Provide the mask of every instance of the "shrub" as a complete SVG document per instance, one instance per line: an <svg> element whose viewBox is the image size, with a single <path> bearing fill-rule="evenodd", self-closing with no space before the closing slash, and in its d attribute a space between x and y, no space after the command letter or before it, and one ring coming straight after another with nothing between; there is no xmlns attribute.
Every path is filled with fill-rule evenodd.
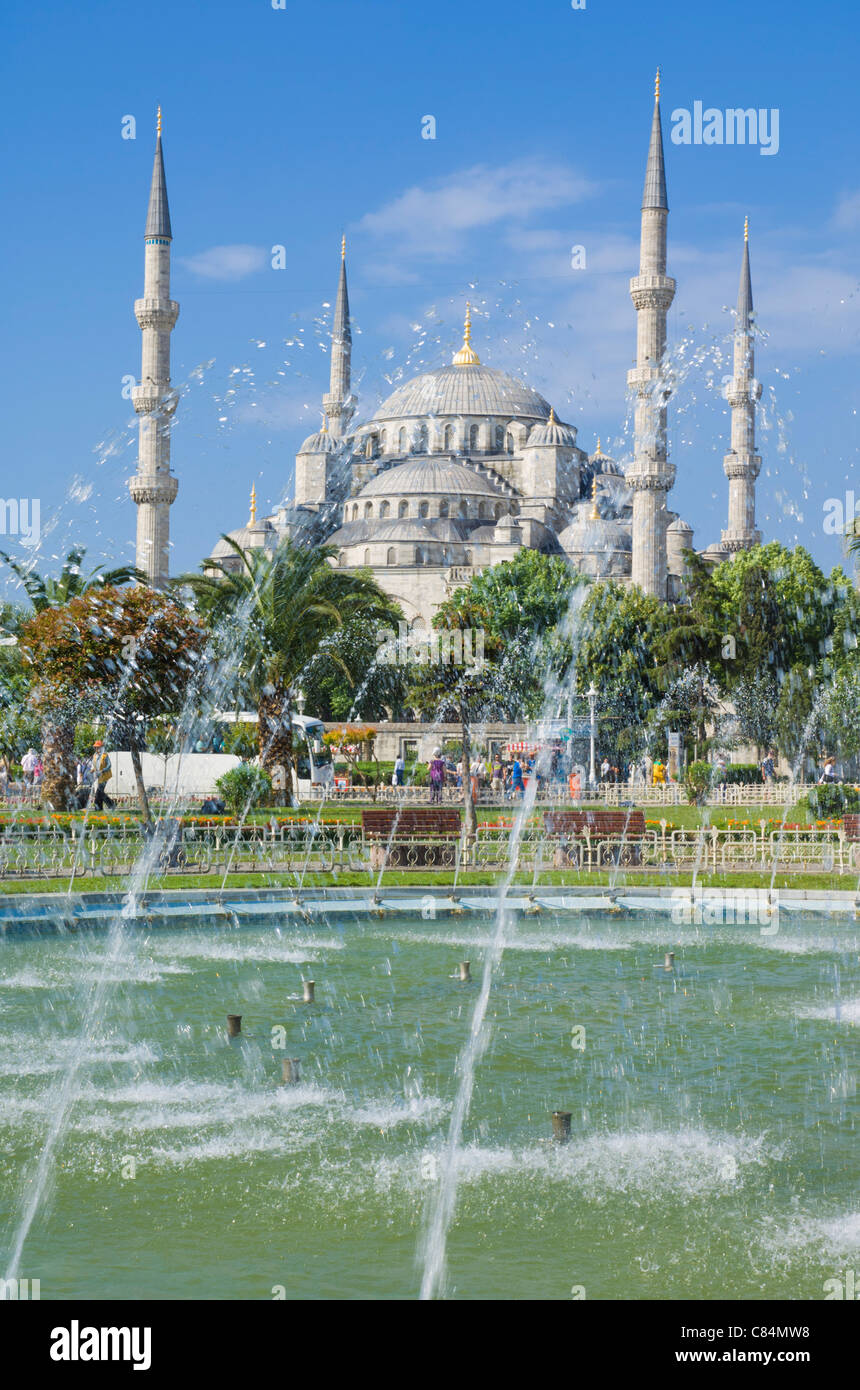
<svg viewBox="0 0 860 1390"><path fill-rule="evenodd" d="M258 805L271 794L272 782L270 775L263 769L248 763L242 763L217 779L216 785L229 811L234 814L239 814Z"/></svg>
<svg viewBox="0 0 860 1390"><path fill-rule="evenodd" d="M753 785L762 783L762 776L760 767L756 764L737 764L729 764L726 769L726 782L730 785Z"/></svg>
<svg viewBox="0 0 860 1390"><path fill-rule="evenodd" d="M698 761L688 765L684 774L684 784L688 802L695 805L703 805L711 786L713 769L708 762Z"/></svg>
<svg viewBox="0 0 860 1390"><path fill-rule="evenodd" d="M811 788L807 795L800 804L806 807L813 819L828 819L839 818L845 813L860 813L860 791L857 787L840 784L823 784Z"/></svg>

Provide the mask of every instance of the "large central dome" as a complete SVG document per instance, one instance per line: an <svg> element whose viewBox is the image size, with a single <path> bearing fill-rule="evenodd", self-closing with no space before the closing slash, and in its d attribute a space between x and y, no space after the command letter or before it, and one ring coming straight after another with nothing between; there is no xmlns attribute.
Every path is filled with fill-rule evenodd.
<svg viewBox="0 0 860 1390"><path fill-rule="evenodd" d="M479 364L464 364L447 366L424 373L396 389L373 415L379 422L414 417L461 416L492 416L506 419L519 418L535 421L546 421L550 414L550 405L538 392L505 372Z"/></svg>

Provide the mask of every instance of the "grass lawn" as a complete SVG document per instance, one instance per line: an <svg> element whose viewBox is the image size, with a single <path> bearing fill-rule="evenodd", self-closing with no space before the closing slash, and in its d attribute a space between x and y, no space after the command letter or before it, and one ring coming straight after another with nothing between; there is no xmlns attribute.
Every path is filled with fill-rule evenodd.
<svg viewBox="0 0 860 1390"><path fill-rule="evenodd" d="M225 888L296 888L295 874L229 874L226 879L217 874L152 876L147 891L196 889L215 892ZM819 873L777 873L774 888L852 891L856 889L856 876ZM365 872L344 871L339 873L308 873L303 879L303 888L343 887L370 888L375 886L378 877ZM639 873L635 871L619 874L613 885L620 891L633 886L664 887L687 887L692 882L690 873ZM383 874L382 887L409 887L417 890L452 886L454 872L439 871L430 876L393 870ZM704 873L697 876L696 885L706 887L771 887L771 875L747 871L735 873ZM607 886L613 881L608 873L559 870L542 873L537 888L552 886ZM3 894L67 893L68 878L35 879L4 880ZM115 878L80 877L75 879L74 892L122 892L122 881ZM498 886L499 876L495 873L472 871L459 874L458 887ZM520 886L532 886L532 873L515 875L514 883Z"/></svg>

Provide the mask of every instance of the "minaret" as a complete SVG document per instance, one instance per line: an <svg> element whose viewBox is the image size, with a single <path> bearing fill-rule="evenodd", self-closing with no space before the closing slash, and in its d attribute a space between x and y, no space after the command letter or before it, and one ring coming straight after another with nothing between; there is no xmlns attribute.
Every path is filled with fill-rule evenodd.
<svg viewBox="0 0 860 1390"><path fill-rule="evenodd" d="M341 267L332 330L330 390L323 398L323 407L329 422L330 433L335 440L342 437L353 413L354 407L350 398L351 376L351 332L349 318L349 306L345 262L346 239L344 235L341 246Z"/></svg>
<svg viewBox="0 0 860 1390"><path fill-rule="evenodd" d="M729 482L728 528L722 532L722 549L733 552L750 548L760 543L761 537L755 526L755 481L760 471L762 461L755 448L755 420L756 404L762 393L762 386L754 377L754 337L752 319L753 304L749 255L749 223L745 218L743 256L734 337L734 373L725 395L731 407L731 449L724 459L724 470Z"/></svg>
<svg viewBox="0 0 860 1390"><path fill-rule="evenodd" d="M642 206L639 275L630 280L630 294L637 312L637 366L628 373L628 386L636 391L633 460L626 476L633 493L632 539L632 582L647 593L667 598L666 556L667 494L674 482L675 468L667 462L666 421L669 386L661 377L666 341L666 318L675 293L675 281L666 275L666 245L668 212L660 108L660 73L658 69L655 85L655 100Z"/></svg>
<svg viewBox="0 0 860 1390"><path fill-rule="evenodd" d="M178 493L178 480L170 473L170 430L177 399L170 386L170 335L178 317L179 305L170 299L170 250L172 238L161 139L161 111L158 107L157 138L145 234L145 277L143 298L135 301L134 312L142 333L142 362L140 384L132 389L132 401L139 420L139 447L137 472L129 483L131 496L138 508L136 563L154 587L162 587L167 582L169 567L169 508Z"/></svg>

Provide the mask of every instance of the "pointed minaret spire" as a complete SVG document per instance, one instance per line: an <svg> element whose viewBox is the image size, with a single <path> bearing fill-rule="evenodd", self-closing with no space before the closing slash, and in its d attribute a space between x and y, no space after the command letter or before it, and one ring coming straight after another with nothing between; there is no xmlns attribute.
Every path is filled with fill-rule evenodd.
<svg viewBox="0 0 860 1390"><path fill-rule="evenodd" d="M136 565L156 588L167 583L169 571L169 508L177 495L178 483L170 470L170 431L177 398L171 389L170 364L170 335L178 317L179 305L170 299L170 252L172 239L161 138L161 111L158 107L156 146L145 233L145 277L143 298L134 303L135 314L142 334L142 362L140 384L132 389L132 401L139 420L139 447L137 471L129 484L131 496L138 509L136 552Z"/></svg>
<svg viewBox="0 0 860 1390"><path fill-rule="evenodd" d="M655 82L655 98L643 196L642 208L668 210L660 105L660 71L658 67Z"/></svg>
<svg viewBox="0 0 860 1390"><path fill-rule="evenodd" d="M172 237L162 148L161 125L161 109L159 105L157 119L157 136L152 178L145 233L146 237Z"/></svg>
<svg viewBox="0 0 860 1390"><path fill-rule="evenodd" d="M628 373L628 385L635 394L633 459L626 476L633 493L631 581L645 592L667 599L666 529L668 517L665 497L674 483L675 468L667 460L666 420L669 389L664 374L667 314L675 293L675 281L666 275L668 206L660 113L660 73L658 69L655 87L655 100L642 205L639 274L630 280L630 292L637 314L637 366Z"/></svg>
<svg viewBox="0 0 860 1390"><path fill-rule="evenodd" d="M746 217L744 227L744 245L734 335L734 373L726 393L731 409L731 449L724 459L724 470L729 481L728 527L722 534L722 549L731 552L752 548L762 540L755 523L755 482L761 469L761 457L756 454L755 433L756 404L762 393L762 385L755 380L754 351L753 308L749 250L749 223Z"/></svg>
<svg viewBox="0 0 860 1390"><path fill-rule="evenodd" d="M346 269L345 265L346 239L344 234L341 241L341 262L337 294L332 325L330 383L329 391L323 398L323 406L330 422L332 437L336 439L342 436L352 416L354 408L350 400L351 382L351 334Z"/></svg>

